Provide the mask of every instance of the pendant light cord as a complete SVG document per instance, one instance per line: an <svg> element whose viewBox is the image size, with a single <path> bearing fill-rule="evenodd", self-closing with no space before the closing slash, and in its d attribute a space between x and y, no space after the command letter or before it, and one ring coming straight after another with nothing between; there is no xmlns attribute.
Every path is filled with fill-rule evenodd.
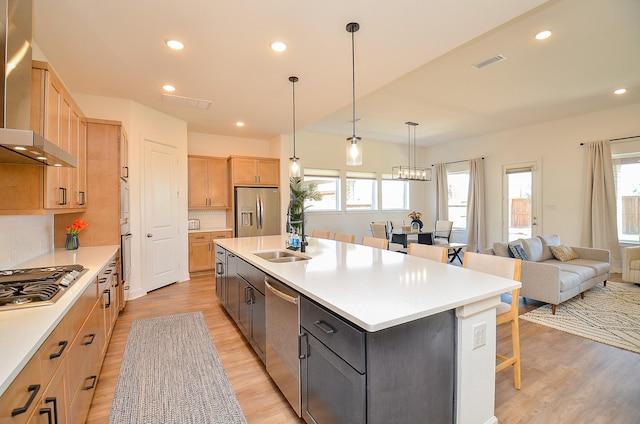
<svg viewBox="0 0 640 424"><path fill-rule="evenodd" d="M293 119L293 160L297 159L296 156L296 119L295 96L295 84L298 80L298 77L294 76L290 76L289 80L292 84L292 105L293 113L292 111Z"/></svg>
<svg viewBox="0 0 640 424"><path fill-rule="evenodd" d="M355 127L356 118L355 97L355 54L354 31L351 32L352 44L352 115L353 117L352 126L353 140L356 136Z"/></svg>

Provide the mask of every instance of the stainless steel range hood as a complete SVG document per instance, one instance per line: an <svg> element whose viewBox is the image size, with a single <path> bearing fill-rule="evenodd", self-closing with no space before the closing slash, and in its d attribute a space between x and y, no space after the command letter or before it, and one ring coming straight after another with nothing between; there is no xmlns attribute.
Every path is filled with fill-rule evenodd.
<svg viewBox="0 0 640 424"><path fill-rule="evenodd" d="M4 78L0 80L0 93L1 99L0 104L2 119L0 131L0 164L40 165L77 167L77 159L30 129L31 109L32 51L32 0L0 0L0 52L3 59L0 64L1 71Z"/></svg>

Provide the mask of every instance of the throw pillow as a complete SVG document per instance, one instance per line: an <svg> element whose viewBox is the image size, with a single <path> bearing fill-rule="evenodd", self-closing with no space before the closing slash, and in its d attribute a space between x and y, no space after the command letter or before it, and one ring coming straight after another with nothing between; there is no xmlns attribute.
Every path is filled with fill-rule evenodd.
<svg viewBox="0 0 640 424"><path fill-rule="evenodd" d="M543 251L541 259L542 261L555 258L549 248L549 246L557 246L561 244L559 235L551 235L549 236L537 236L541 239Z"/></svg>
<svg viewBox="0 0 640 424"><path fill-rule="evenodd" d="M543 257L543 253L542 242L540 238L536 237L531 237L533 238L520 239L528 257L528 260L536 262L540 262Z"/></svg>
<svg viewBox="0 0 640 424"><path fill-rule="evenodd" d="M554 257L562 262L566 262L574 259L578 259L578 255L571 247L564 245L560 245L558 246L549 246L550 249Z"/></svg>
<svg viewBox="0 0 640 424"><path fill-rule="evenodd" d="M493 245L494 254L497 256L508 257L510 256L509 253L508 243L495 242Z"/></svg>
<svg viewBox="0 0 640 424"><path fill-rule="evenodd" d="M518 244L511 244L510 243L509 248L514 258L519 259L521 259L525 261L528 260L528 256L524 249L522 245Z"/></svg>

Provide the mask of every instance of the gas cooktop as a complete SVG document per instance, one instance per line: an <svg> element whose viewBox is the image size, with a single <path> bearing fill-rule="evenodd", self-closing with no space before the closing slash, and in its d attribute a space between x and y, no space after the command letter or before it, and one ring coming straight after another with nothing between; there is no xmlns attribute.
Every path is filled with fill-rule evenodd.
<svg viewBox="0 0 640 424"><path fill-rule="evenodd" d="M86 271L82 265L76 264L50 267L18 269L10 270L0 270L0 310L4 310L28 307L51 305L64 293L64 289L68 287L74 282Z"/></svg>

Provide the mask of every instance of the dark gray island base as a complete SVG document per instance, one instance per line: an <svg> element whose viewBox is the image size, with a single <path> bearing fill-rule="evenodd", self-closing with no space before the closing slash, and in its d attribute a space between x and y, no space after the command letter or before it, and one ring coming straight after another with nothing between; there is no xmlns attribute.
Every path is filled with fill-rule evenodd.
<svg viewBox="0 0 640 424"><path fill-rule="evenodd" d="M302 415L307 423L367 423L371 424L406 423L454 423L455 344L455 313L449 311L372 333L360 329L302 296L300 308L301 330L300 354L302 362Z"/></svg>

